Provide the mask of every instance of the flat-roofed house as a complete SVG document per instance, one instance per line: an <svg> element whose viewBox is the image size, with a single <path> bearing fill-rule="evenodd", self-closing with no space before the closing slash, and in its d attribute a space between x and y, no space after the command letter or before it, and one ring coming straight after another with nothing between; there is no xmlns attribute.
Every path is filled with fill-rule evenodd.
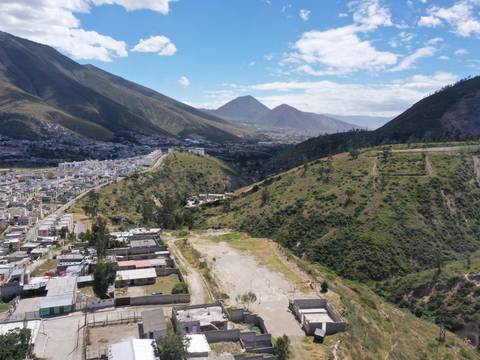
<svg viewBox="0 0 480 360"><path fill-rule="evenodd" d="M223 308L220 304L215 303L213 304L208 304L185 306L177 306L172 309L172 321L176 331L182 334L192 334L205 332L215 330L228 330L228 317Z"/></svg>
<svg viewBox="0 0 480 360"><path fill-rule="evenodd" d="M145 339L132 339L122 342L113 344L108 347L108 360L157 360L154 353L154 349L152 345L153 340Z"/></svg>
<svg viewBox="0 0 480 360"><path fill-rule="evenodd" d="M341 317L327 301L326 299L295 299L290 301L289 308L300 323L303 329L307 335L317 335L321 338L345 330L346 324Z"/></svg>
<svg viewBox="0 0 480 360"><path fill-rule="evenodd" d="M122 270L116 272L115 288L116 287L130 286L145 285L154 284L157 276L156 272L154 268L148 268L144 269Z"/></svg>
<svg viewBox="0 0 480 360"><path fill-rule="evenodd" d="M40 314L42 317L66 314L73 312L75 308L77 284L77 277L56 277L49 280L46 288L47 292L47 296L40 299Z"/></svg>
<svg viewBox="0 0 480 360"><path fill-rule="evenodd" d="M168 331L165 316L162 308L158 308L160 309L150 310L142 312L142 318L143 320L141 326L141 337L151 339L157 340L166 336Z"/></svg>

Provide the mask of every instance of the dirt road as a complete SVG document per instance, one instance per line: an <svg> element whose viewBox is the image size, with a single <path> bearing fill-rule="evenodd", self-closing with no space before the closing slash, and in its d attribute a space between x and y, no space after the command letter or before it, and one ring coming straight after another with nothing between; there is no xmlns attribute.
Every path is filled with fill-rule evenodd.
<svg viewBox="0 0 480 360"><path fill-rule="evenodd" d="M163 239L167 242L169 248L176 260L179 264L182 269L187 269L188 273L184 274L184 278L187 283L189 287L190 298L193 305L198 304L202 304L211 301L213 297L209 294L206 283L199 272L190 264L188 262L179 250L175 244L175 239L164 235Z"/></svg>

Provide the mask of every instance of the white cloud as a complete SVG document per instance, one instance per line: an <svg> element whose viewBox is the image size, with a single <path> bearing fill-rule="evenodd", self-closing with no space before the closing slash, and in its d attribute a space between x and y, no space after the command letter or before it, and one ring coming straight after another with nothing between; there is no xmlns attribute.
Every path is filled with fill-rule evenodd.
<svg viewBox="0 0 480 360"><path fill-rule="evenodd" d="M88 13L92 5L115 4L122 6L127 10L148 9L166 14L168 10L168 4L172 0L0 0L0 30L37 42L52 46L76 59L89 59L103 61L110 61L114 58L128 56L127 45L124 41L118 40L112 37L82 28L80 20L76 17L76 13Z"/></svg>
<svg viewBox="0 0 480 360"><path fill-rule="evenodd" d="M469 51L468 50L464 48L459 48L461 49L457 49L454 53L455 55L460 56L469 54Z"/></svg>
<svg viewBox="0 0 480 360"><path fill-rule="evenodd" d="M430 45L436 45L444 41L445 40L441 37L436 37L434 38L433 38L427 41L427 44Z"/></svg>
<svg viewBox="0 0 480 360"><path fill-rule="evenodd" d="M389 8L383 5L380 0L354 0L348 4L353 16L353 24L345 26L322 31L314 30L304 33L292 46L293 51L285 55L280 63L283 68L280 72L285 73L298 72L316 76L345 74L361 70L374 71L384 70L397 64L398 54L386 51L377 50L370 40L365 39L366 35L382 26L387 27L393 25ZM406 42L413 38L413 34L403 33Z"/></svg>
<svg viewBox="0 0 480 360"><path fill-rule="evenodd" d="M480 36L480 19L477 18L475 12L475 6L480 5L480 1L476 0L461 0L450 7L443 7L433 6L427 10L427 15L420 18L418 25L429 27L436 27L445 23L451 26L453 32L462 37L468 37L473 34Z"/></svg>
<svg viewBox="0 0 480 360"><path fill-rule="evenodd" d="M369 41L360 39L357 26L346 26L324 31L311 31L304 33L298 41L293 46L295 52L289 54L284 60L285 63L296 64L297 70L317 75L347 73L363 69L366 70L381 70L397 63L397 55L390 52L379 51L374 48ZM323 66L323 70L314 70L313 65L319 65Z"/></svg>
<svg viewBox="0 0 480 360"><path fill-rule="evenodd" d="M178 81L179 84L184 87L189 87L190 85L190 80L185 76L181 76Z"/></svg>
<svg viewBox="0 0 480 360"><path fill-rule="evenodd" d="M421 75L416 75L409 78L382 84L341 83L329 81L307 82L281 82L263 83L250 86L246 91L255 91L259 93L254 95L268 106L274 107L282 103L286 103L306 111L321 113L332 113L350 115L395 116L402 112L419 100L438 89L457 80L457 76L450 73L437 73L431 76Z"/></svg>
<svg viewBox="0 0 480 360"><path fill-rule="evenodd" d="M159 12L165 15L169 13L170 10L169 3L175 0L91 0L92 3L96 5L102 5L106 4L111 5L115 4L124 7L127 11L140 10L145 9L154 11Z"/></svg>
<svg viewBox="0 0 480 360"><path fill-rule="evenodd" d="M354 8L353 19L355 23L359 25L364 27L369 30L373 30L381 26L392 26L391 13L389 9L381 4L380 0L359 0L350 2L350 7Z"/></svg>
<svg viewBox="0 0 480 360"><path fill-rule="evenodd" d="M177 49L174 43L168 38L164 36L160 35L161 36L152 36L146 39L142 39L133 47L132 51L136 52L157 53L161 56L172 56L176 53Z"/></svg>
<svg viewBox="0 0 480 360"><path fill-rule="evenodd" d="M415 52L410 55L409 55L402 59L402 60L398 65L388 70L393 72L406 70L412 68L416 61L422 58L429 57L433 56L435 53L437 49L433 47L429 46L427 47L420 48L415 51Z"/></svg>
<svg viewBox="0 0 480 360"><path fill-rule="evenodd" d="M301 9L299 13L299 17L304 21L308 21L309 20L311 15L311 11L306 9Z"/></svg>

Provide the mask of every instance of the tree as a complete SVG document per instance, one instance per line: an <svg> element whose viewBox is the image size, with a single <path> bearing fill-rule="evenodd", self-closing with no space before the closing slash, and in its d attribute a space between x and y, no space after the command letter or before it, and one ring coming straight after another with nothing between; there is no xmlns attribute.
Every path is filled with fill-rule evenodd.
<svg viewBox="0 0 480 360"><path fill-rule="evenodd" d="M19 329L11 330L4 334L0 336L0 359L22 360L26 358L30 355L32 349L31 338L31 333L30 329L25 328Z"/></svg>
<svg viewBox="0 0 480 360"><path fill-rule="evenodd" d="M357 148L353 148L349 151L350 157L353 161L353 159L358 159L358 158L360 154L359 150Z"/></svg>
<svg viewBox="0 0 480 360"><path fill-rule="evenodd" d="M257 297L255 293L251 292L249 292L242 295L238 295L236 298L236 300L237 302L242 304L248 310L249 310L249 306L257 301Z"/></svg>
<svg viewBox="0 0 480 360"><path fill-rule="evenodd" d="M329 289L329 287L328 283L324 280L323 282L322 280L321 287L321 293L327 293Z"/></svg>
<svg viewBox="0 0 480 360"><path fill-rule="evenodd" d="M189 340L178 334L168 334L167 336L158 340L154 346L155 355L159 358L163 360L186 360L188 356L187 347L188 349Z"/></svg>
<svg viewBox="0 0 480 360"><path fill-rule="evenodd" d="M59 235L61 239L65 240L67 238L68 230L67 228L63 227L62 227L59 232Z"/></svg>
<svg viewBox="0 0 480 360"><path fill-rule="evenodd" d="M267 188L264 188L261 193L261 205L262 207L266 205L268 203L270 198L270 194Z"/></svg>
<svg viewBox="0 0 480 360"><path fill-rule="evenodd" d="M277 357L278 360L287 360L289 359L291 354L290 349L290 341L288 337L289 336L283 335L275 340L274 347L274 353Z"/></svg>
<svg viewBox="0 0 480 360"><path fill-rule="evenodd" d="M112 241L112 237L109 232L106 221L103 217L96 217L93 223L90 235L88 239L89 245L95 246L97 253L97 255L100 259L106 255L106 250L109 248Z"/></svg>
<svg viewBox="0 0 480 360"><path fill-rule="evenodd" d="M382 159L384 163L388 162L388 161L391 156L392 152L390 147L384 147L382 150Z"/></svg>
<svg viewBox="0 0 480 360"><path fill-rule="evenodd" d="M100 195L94 190L92 190L87 194L86 199L84 206L82 206L82 210L84 211L87 216L95 217L97 215L98 211Z"/></svg>
<svg viewBox="0 0 480 360"><path fill-rule="evenodd" d="M94 274L94 278L93 289L96 296L100 298L106 298L108 293L108 287L114 283L116 277L117 265L112 262L106 262L100 259L97 264L95 270Z"/></svg>
<svg viewBox="0 0 480 360"><path fill-rule="evenodd" d="M355 190L351 188L347 188L345 193L346 195L346 199L345 206L349 205L352 201L352 198L355 193Z"/></svg>
<svg viewBox="0 0 480 360"><path fill-rule="evenodd" d="M156 216L157 222L161 227L169 229L175 229L177 224L176 225L175 212L176 206L174 198L167 192L161 199L161 206L158 208Z"/></svg>
<svg viewBox="0 0 480 360"><path fill-rule="evenodd" d="M180 282L175 285L172 290L172 294L187 294L188 292L188 285L184 282Z"/></svg>

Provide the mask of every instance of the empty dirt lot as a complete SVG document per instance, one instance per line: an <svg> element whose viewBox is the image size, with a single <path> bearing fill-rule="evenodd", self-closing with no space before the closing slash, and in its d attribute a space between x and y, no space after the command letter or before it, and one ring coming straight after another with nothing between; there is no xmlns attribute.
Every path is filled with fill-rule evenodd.
<svg viewBox="0 0 480 360"><path fill-rule="evenodd" d="M316 295L312 292L302 293L297 289L302 285L293 283L282 273L271 269L258 261L253 255L233 248L226 242L209 241L208 236L195 236L191 238L192 245L206 258L210 268L218 281L223 292L230 296L228 302L232 305L236 305L235 298L250 291L254 292L258 298L257 302L251 305L250 309L259 314L265 321L267 328L273 336L280 336L284 334L291 336L303 336L304 334L295 318L288 310L288 301L294 296L311 297Z"/></svg>

